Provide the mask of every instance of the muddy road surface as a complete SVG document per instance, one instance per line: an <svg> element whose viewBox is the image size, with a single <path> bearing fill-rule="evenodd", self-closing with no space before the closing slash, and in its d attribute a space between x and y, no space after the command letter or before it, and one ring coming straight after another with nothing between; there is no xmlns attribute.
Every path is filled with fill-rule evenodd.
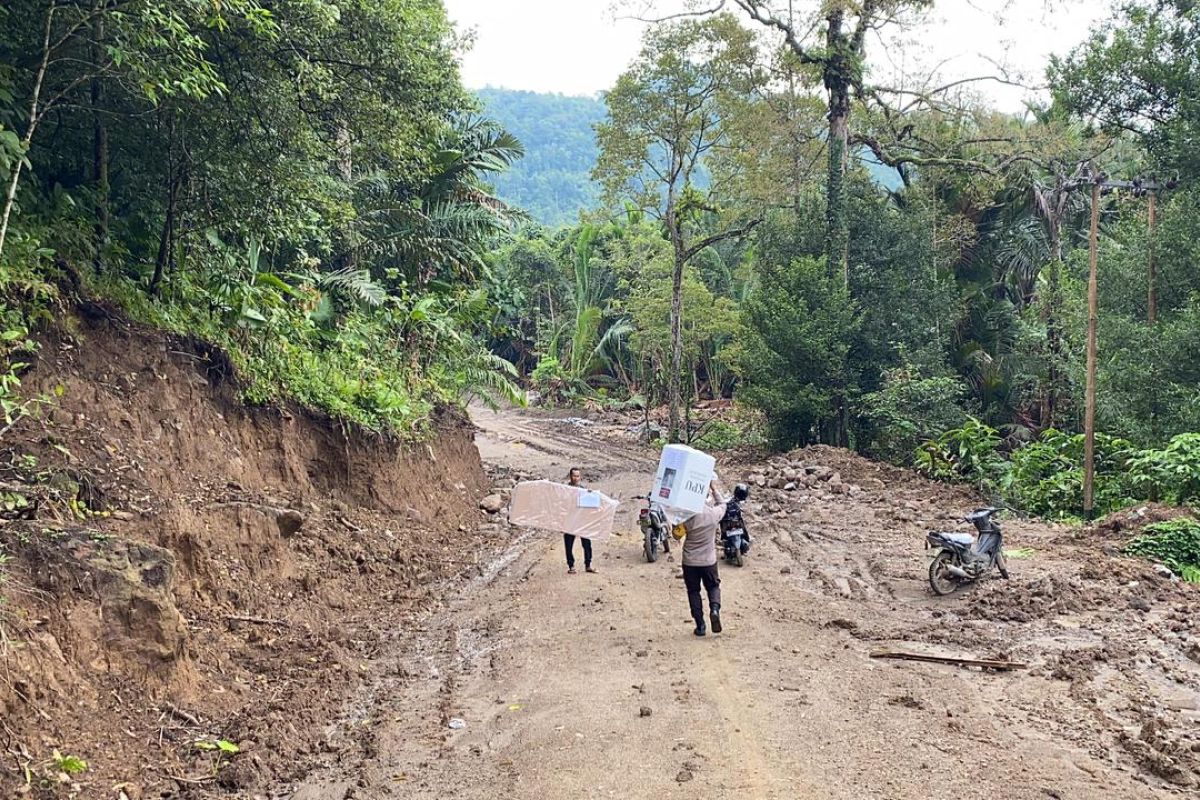
<svg viewBox="0 0 1200 800"><path fill-rule="evenodd" d="M1008 533L1011 547L1029 546L1037 555L1012 565L1014 580L989 582L950 598L933 598L925 587L920 530L966 508L941 508L971 498L893 471L873 475L861 460L841 466L855 493L789 501L782 492L756 488L748 516L757 542L745 568L722 567L724 633L694 638L677 561L644 562L632 495L646 491L654 469L654 454L598 424L483 411L475 413L478 447L486 462L500 469L557 478L578 464L591 485L622 501L615 537L596 547L597 574L567 575L561 535L531 532L517 536L505 555L426 620L421 630L398 642L393 676L356 700L343 723L373 728L367 749L337 758L290 795L297 800L357 798L537 799L554 798L823 798L1037 798L1148 798L1193 791L1197 750L1197 668L1159 623L1179 612L1178 588L1149 592L1150 612L1069 594L1081 558L1064 530L1018 523ZM936 664L876 660L870 653L888 648L949 655L1012 658L1029 664L1025 671L993 673ZM727 465L722 476L729 483L755 470L754 465ZM1110 586L1119 588L1151 579L1120 574ZM1051 587L1027 602L1020 596L1041 581Z"/></svg>

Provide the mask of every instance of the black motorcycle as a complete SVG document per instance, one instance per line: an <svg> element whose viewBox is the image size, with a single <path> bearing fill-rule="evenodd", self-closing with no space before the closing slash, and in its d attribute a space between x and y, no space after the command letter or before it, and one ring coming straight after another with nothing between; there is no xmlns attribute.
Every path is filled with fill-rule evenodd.
<svg viewBox="0 0 1200 800"><path fill-rule="evenodd" d="M646 506L639 510L639 526L643 535L643 545L644 555L647 561L652 563L657 560L659 548L665 553L670 553L668 534L670 530L670 525L662 508L654 502L650 496L634 496L633 499L646 501Z"/></svg>
<svg viewBox="0 0 1200 800"><path fill-rule="evenodd" d="M1006 580L1009 576L1003 552L1003 535L1000 525L994 518L1000 509L988 507L975 510L963 519L973 524L978 532L978 537L968 533L944 532L931 532L927 534L926 548L932 550L929 568L929 583L934 593L940 596L951 594L965 583L976 581L988 573L995 567Z"/></svg>
<svg viewBox="0 0 1200 800"><path fill-rule="evenodd" d="M745 557L749 550L750 541L740 512L733 514L728 514L721 520L721 540L724 560L728 563L740 567L745 565Z"/></svg>

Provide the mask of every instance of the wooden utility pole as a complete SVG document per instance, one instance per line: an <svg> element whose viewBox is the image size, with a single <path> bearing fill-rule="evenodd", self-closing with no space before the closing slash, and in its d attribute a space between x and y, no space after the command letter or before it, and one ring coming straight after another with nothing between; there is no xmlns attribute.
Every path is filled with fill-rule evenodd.
<svg viewBox="0 0 1200 800"><path fill-rule="evenodd" d="M1156 322L1157 314L1156 267L1154 260L1154 238L1156 215L1156 191L1150 190L1148 196L1148 302L1148 322L1152 325Z"/></svg>
<svg viewBox="0 0 1200 800"><path fill-rule="evenodd" d="M1150 231L1148 317L1152 324L1157 317L1156 274L1153 258L1153 233L1156 211L1156 190L1175 188L1176 181L1170 180L1164 183L1135 179L1131 181L1107 179L1106 175L1089 171L1082 181L1092 183L1092 200L1089 242L1088 321L1086 355L1084 479L1083 486L1085 518L1090 519L1094 516L1094 478L1095 464L1094 455L1095 433L1098 307L1098 278L1097 274L1100 201L1101 189L1131 190L1136 196L1148 194Z"/></svg>
<svg viewBox="0 0 1200 800"><path fill-rule="evenodd" d="M1097 179L1092 188L1091 221L1089 239L1088 321L1087 330L1086 361L1084 479L1083 485L1085 518L1091 519L1094 512L1094 458L1098 306L1098 238L1101 188L1101 180Z"/></svg>

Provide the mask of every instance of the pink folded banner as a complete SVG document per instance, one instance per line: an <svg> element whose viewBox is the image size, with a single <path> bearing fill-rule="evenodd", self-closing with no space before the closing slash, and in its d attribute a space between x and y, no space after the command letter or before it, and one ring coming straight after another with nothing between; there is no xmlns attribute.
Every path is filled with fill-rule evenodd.
<svg viewBox="0 0 1200 800"><path fill-rule="evenodd" d="M519 483L513 490L510 508L510 522L515 525L538 528L568 533L594 540L607 538L612 533L618 501L594 491L544 480Z"/></svg>

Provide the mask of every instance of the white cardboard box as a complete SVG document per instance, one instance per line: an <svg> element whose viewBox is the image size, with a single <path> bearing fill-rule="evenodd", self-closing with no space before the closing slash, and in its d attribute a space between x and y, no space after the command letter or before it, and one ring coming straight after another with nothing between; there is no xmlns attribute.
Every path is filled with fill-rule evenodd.
<svg viewBox="0 0 1200 800"><path fill-rule="evenodd" d="M670 518L686 517L703 509L708 499L709 487L715 475L715 459L707 454L685 445L668 445L663 448L656 474L652 496L655 502L664 507Z"/></svg>
<svg viewBox="0 0 1200 800"><path fill-rule="evenodd" d="M515 525L558 531L596 540L607 538L612 532L618 502L598 492L549 481L542 480L518 483L513 492L510 507L510 522Z"/></svg>

